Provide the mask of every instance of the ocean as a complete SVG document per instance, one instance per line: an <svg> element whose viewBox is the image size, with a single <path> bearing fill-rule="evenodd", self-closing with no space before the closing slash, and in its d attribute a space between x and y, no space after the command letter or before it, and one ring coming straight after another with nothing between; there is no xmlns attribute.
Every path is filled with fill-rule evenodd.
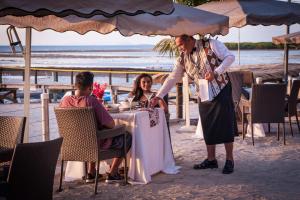
<svg viewBox="0 0 300 200"><path fill-rule="evenodd" d="M76 67L97 68L138 68L171 71L175 60L167 55L162 55L152 50L154 45L128 45L124 46L32 46L32 67L68 67L72 68ZM264 64L283 63L283 50L241 50L240 59L241 65ZM0 66L24 66L24 59L21 53L12 54L9 46L0 46ZM300 63L300 50L291 50L289 54L289 63ZM130 84L135 75L131 75L129 78L129 82L125 82L125 75L114 75L113 83L122 84ZM8 73L4 73L3 78L4 82L19 81L23 77L19 76L12 76ZM39 82L48 82L53 79L46 74L39 77ZM96 77L96 81L100 82L108 82L108 77L103 75ZM63 76L58 79L62 83L70 83L70 79L68 76L64 77ZM238 58L237 51L234 50L233 53L236 57L235 61L232 66L238 66Z"/></svg>
<svg viewBox="0 0 300 200"><path fill-rule="evenodd" d="M128 45L124 46L32 46L32 67L46 67L50 66L63 67L88 67L111 68L116 67L154 69L171 70L175 59L171 58L167 55L159 55L159 53L153 51L153 45L133 45L131 46ZM283 63L283 50L241 50L240 60L241 65L262 64ZM12 54L9 46L0 46L0 66L24 66L24 60L21 54L14 55ZM289 63L300 63L300 50L290 50ZM234 66L238 65L237 51L232 51L236 58Z"/></svg>

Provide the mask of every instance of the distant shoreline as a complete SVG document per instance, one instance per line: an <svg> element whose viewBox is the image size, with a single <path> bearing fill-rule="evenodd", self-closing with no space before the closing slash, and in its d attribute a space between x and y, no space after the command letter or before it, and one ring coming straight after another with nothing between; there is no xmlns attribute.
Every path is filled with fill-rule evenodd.
<svg viewBox="0 0 300 200"><path fill-rule="evenodd" d="M249 42L241 42L240 45L240 49L247 50L274 50L278 49L279 50L283 50L284 46L282 45L276 45L271 42L255 42L257 43ZM238 43L234 43L230 42L231 43L225 43L228 49L233 50L237 50L238 48ZM300 49L300 46L294 46L290 45L289 48L295 50Z"/></svg>
<svg viewBox="0 0 300 200"><path fill-rule="evenodd" d="M112 46L86 45L79 46L75 45L73 46L67 45L32 45L32 52L42 53L45 52L149 52L153 51L154 45L110 45ZM283 50L283 45L276 45L271 42L240 42L240 49L243 50ZM225 42L224 44L231 50L238 50L238 43L234 42ZM5 45L0 45L0 53L11 53L10 46ZM300 50L300 45L296 46L290 45L290 49L295 50Z"/></svg>

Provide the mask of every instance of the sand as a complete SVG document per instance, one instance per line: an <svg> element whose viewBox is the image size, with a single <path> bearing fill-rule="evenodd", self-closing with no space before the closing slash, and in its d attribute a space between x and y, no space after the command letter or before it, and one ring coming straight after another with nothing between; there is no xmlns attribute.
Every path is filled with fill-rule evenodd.
<svg viewBox="0 0 300 200"><path fill-rule="evenodd" d="M100 181L98 188L99 193L95 196L93 194L93 184L84 184L80 181L63 184L64 189L61 193L54 192L54 199L137 199L235 199L285 199L287 200L300 199L300 135L295 123L293 123L294 133L294 137L292 137L287 125L287 145L283 146L283 139L281 135L280 142L276 140L275 128L271 130L272 133L263 138L255 138L255 146L252 146L251 138L247 138L243 141L240 136L235 138L234 150L235 162L235 173L228 175L221 174L225 160L224 145L217 145L217 157L219 165L219 169L197 170L192 169L193 164L198 163L206 157L206 148L203 140L193 138L193 133L176 133L176 130L183 125L183 122L171 124L171 131L173 148L177 165L182 166L181 173L174 175L168 175L161 173L152 176L152 182L146 185L108 185ZM31 123L32 133L36 137L31 137L30 141L38 141L42 137L38 135L41 133L40 120L40 104L32 104L31 117L32 115ZM22 114L22 104L17 104L5 105L1 104L0 109L0 115L9 115ZM50 122L51 138L57 137L57 131L53 108L57 104L50 104ZM191 117L197 118L197 104L191 104L192 110ZM54 190L58 189L59 171L57 170L55 181ZM172 108L172 117L176 111Z"/></svg>

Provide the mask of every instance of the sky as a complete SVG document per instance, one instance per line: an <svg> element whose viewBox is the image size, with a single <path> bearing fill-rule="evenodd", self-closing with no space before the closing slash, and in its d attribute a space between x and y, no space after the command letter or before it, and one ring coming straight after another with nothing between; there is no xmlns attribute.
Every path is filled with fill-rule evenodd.
<svg viewBox="0 0 300 200"><path fill-rule="evenodd" d="M155 36L151 37L136 35L129 37L125 37L116 32L105 35L100 34L95 32L89 32L84 35L79 34L74 32L70 32L60 33L50 30L40 32L33 30L32 35L32 45L138 45L149 44L154 45L162 39L168 36ZM286 26L246 26L240 29L240 42L272 42L272 37L285 34L286 32ZM231 28L226 36L218 36L218 39L224 42L238 42L238 28ZM0 45L8 45L8 38L6 34L6 28L9 26L0 25ZM25 44L25 29L16 29L23 44ZM300 24L296 24L291 26L290 30L291 34L293 32L300 31ZM292 2L300 3L300 0L292 0Z"/></svg>
<svg viewBox="0 0 300 200"><path fill-rule="evenodd" d="M129 37L125 37L116 32L110 34L104 35L94 32L90 32L84 35L79 34L74 32L70 32L60 33L50 30L40 32L33 30L32 37L32 45L132 45L151 44L155 44L163 38L167 36L159 36L151 37L136 35ZM241 42L272 42L272 37L280 35L285 34L286 30L286 26L247 26L240 29L240 38ZM218 39L224 42L238 42L238 28L231 28L228 35L224 36L218 36ZM6 30L7 26L2 25L0 28L0 45L8 45L8 39L6 34ZM22 40L22 44L25 44L25 29L18 29L17 31L21 40ZM300 25L296 24L291 26L290 30L291 34L293 32L300 31Z"/></svg>

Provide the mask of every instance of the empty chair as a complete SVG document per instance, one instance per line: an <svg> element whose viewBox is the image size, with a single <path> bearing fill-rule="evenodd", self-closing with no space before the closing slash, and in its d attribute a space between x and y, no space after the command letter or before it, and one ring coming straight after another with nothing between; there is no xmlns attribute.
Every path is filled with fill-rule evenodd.
<svg viewBox="0 0 300 200"><path fill-rule="evenodd" d="M15 145L23 142L24 132L26 122L26 118L25 117L5 116L0 116L0 163L10 161L12 157L13 153L13 148L14 150Z"/></svg>
<svg viewBox="0 0 300 200"><path fill-rule="evenodd" d="M252 92L249 100L241 99L242 113L242 128L243 140L245 136L244 123L248 122L251 126L251 131L253 146L254 144L253 123L278 123L278 130L279 128L279 123L283 123L283 129L284 145L285 143L285 129L284 122L285 110L285 106L286 84L252 84ZM278 131L278 141L279 139L279 129Z"/></svg>
<svg viewBox="0 0 300 200"><path fill-rule="evenodd" d="M243 86L250 87L252 87L252 85L254 82L254 76L252 71L245 70L241 70L240 73L242 74L243 78Z"/></svg>
<svg viewBox="0 0 300 200"><path fill-rule="evenodd" d="M95 118L95 114L92 107L87 107L85 108L55 108L55 112L57 120L58 125L59 133L64 139L62 146L61 165L61 171L59 191L63 190L62 189L62 185L63 169L64 161L73 161L92 162L96 162L97 169L96 170L96 176L94 192L96 195L97 191L98 178L100 161L109 159L117 157L124 157L125 163L125 183L127 183L127 167L126 154L128 150L125 143L124 149L112 149L104 150L100 148L99 139L112 138L119 135L124 135L124 141L126 141L126 134L125 125L117 126L113 129L97 130L97 126Z"/></svg>
<svg viewBox="0 0 300 200"><path fill-rule="evenodd" d="M9 200L29 199L32 200L51 200L53 193L53 186L56 166L62 142L62 137L54 140L45 142L31 143L18 144L15 149L14 152L9 171L7 182L1 184L1 196L3 195ZM3 191L5 187L6 191Z"/></svg>
<svg viewBox="0 0 300 200"><path fill-rule="evenodd" d="M292 84L291 91L289 96L287 96L287 108L286 113L289 119L289 121L291 133L293 136L293 133L291 121L291 117L294 116L295 116L298 128L299 133L300 133L300 129L298 117L297 111L298 95L300 87L300 80L294 80Z"/></svg>
<svg viewBox="0 0 300 200"><path fill-rule="evenodd" d="M232 88L232 96L236 113L239 114L240 114L238 108L238 107L240 100L242 92L243 80L243 76L241 72L239 71L231 71L233 72L228 72L229 77L231 82Z"/></svg>

